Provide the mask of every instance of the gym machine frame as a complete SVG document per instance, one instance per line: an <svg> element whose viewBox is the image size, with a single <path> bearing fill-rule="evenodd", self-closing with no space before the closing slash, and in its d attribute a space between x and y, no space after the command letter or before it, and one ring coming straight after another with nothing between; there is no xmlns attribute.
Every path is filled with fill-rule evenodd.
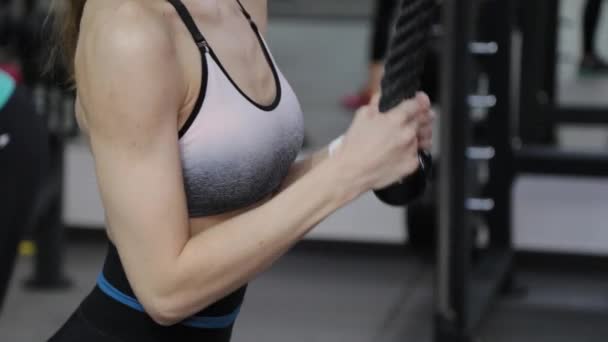
<svg viewBox="0 0 608 342"><path fill-rule="evenodd" d="M541 1L523 2L521 29L524 47L521 56L521 76L517 83L512 83L512 36L517 2L497 0L482 0L490 6L485 14L492 17L496 32L491 42L475 42L475 22L481 0L455 0L444 2L443 18L446 35L443 59L442 106L445 113L442 117L441 134L439 220L434 338L436 342L471 342L482 317L488 307L500 292L513 289L513 254L511 231L511 192L513 179L520 174L547 174L567 176L608 177L608 154L577 151L566 151L554 146L553 133L556 123L606 123L608 119L597 112L582 113L579 110L555 107L555 69L556 33L559 2ZM472 261L471 216L475 211L484 213L490 232L489 246L476 264ZM483 198L473 198L473 184L467 174L469 166L485 156L489 165L489 181ZM472 108L487 107L488 147L470 146L472 139L472 122L470 113ZM471 94L469 90L475 75L475 58L482 59L488 64L489 95ZM511 128L516 121L511 118L519 112L516 133ZM515 107L516 94L519 94L519 106ZM539 49L545 49L549 53L537 54ZM548 59L550 63L542 64L542 58Z"/></svg>
<svg viewBox="0 0 608 342"><path fill-rule="evenodd" d="M559 5L557 0L530 1L520 0L518 9L520 34L522 39L521 54L521 60L526 62L521 64L519 88L519 107L520 113L526 113L518 117L518 126L519 138L527 144L555 144L556 140L555 133L556 118L555 113L557 109L555 105L556 88L555 84L557 51L557 32Z"/></svg>
<svg viewBox="0 0 608 342"><path fill-rule="evenodd" d="M523 46L522 57L526 62L522 67L522 77L520 97L521 101L521 112L526 114L520 117L519 131L521 137L526 143L539 144L551 144L555 143L554 131L557 124L582 124L586 125L599 124L608 124L607 108L571 106L573 105L559 106L556 100L556 96L558 88L557 77L559 22L561 0L553 0L531 1L519 0L521 7L521 30L523 38Z"/></svg>
<svg viewBox="0 0 608 342"><path fill-rule="evenodd" d="M571 106L556 106L555 98L551 98L553 107L552 113L555 118L555 123L588 124L608 124L608 109L604 108ZM559 22L559 11L562 0L553 0L551 1L546 0L542 1L533 1L536 2L546 3L545 13L549 16L549 20L555 24L548 26L549 29L547 37L549 38L548 43L555 42L546 46L547 51L552 55L552 60L548 63L547 68L553 68L553 74L556 75L556 66L558 50L557 42ZM555 81L555 77L547 79L547 89L556 90L558 85Z"/></svg>
<svg viewBox="0 0 608 342"><path fill-rule="evenodd" d="M510 285L512 277L513 254L511 231L511 184L513 177L513 159L510 134L512 102L511 89L511 32L514 8L512 1L487 0L488 12L484 15L491 15L496 29L494 41L477 42L475 25L480 1L470 0L444 1L442 15L445 32L444 50L442 65L442 95L441 148L439 178L439 225L437 249L437 263L435 295L434 340L438 342L470 342L488 306L499 293ZM472 219L475 214L485 218L489 232L489 242L477 263L473 261ZM472 110L486 110L489 134L487 146L472 146ZM471 91L475 73L475 58L488 64L489 94L475 94ZM489 179L484 191L476 194L469 174L470 166L482 162L488 163Z"/></svg>
<svg viewBox="0 0 608 342"><path fill-rule="evenodd" d="M558 124L581 124L585 125L602 124L608 124L607 108L568 106L559 106L556 97L558 85L556 81L557 77L559 22L561 0L530 1L520 0L521 30L523 40L522 59L527 62L522 64L520 98L520 111L526 114L519 117L519 133L522 140L529 144L555 144L555 129Z"/></svg>
<svg viewBox="0 0 608 342"><path fill-rule="evenodd" d="M555 131L558 124L608 124L607 110L596 108L560 107L556 102L557 84L557 39L558 35L560 0L528 1L521 0L521 32L523 40L523 46L521 58L520 99L518 126L519 148L515 150L516 173L568 176L608 177L608 154L599 152L581 151L568 151L555 146Z"/></svg>

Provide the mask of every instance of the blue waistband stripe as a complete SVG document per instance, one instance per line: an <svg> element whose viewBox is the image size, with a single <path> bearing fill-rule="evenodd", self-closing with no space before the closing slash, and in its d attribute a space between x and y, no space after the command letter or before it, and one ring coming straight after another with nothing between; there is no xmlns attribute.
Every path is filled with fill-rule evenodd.
<svg viewBox="0 0 608 342"><path fill-rule="evenodd" d="M193 316L179 323L185 326L197 328L212 329L219 329L228 327L234 323L240 311L240 305L231 313L227 315L210 317L198 316ZM141 312L145 312L145 310L141 304L137 300L137 299L125 294L110 284L102 273L100 273L97 279L97 285L102 292L117 301L131 308Z"/></svg>
<svg viewBox="0 0 608 342"><path fill-rule="evenodd" d="M106 294L117 301L130 307L136 310L141 312L145 312L145 310L141 304L134 298L127 295L123 293L110 284L101 272L97 280L97 284L100 289Z"/></svg>
<svg viewBox="0 0 608 342"><path fill-rule="evenodd" d="M206 317L194 316L180 323L183 325L196 328L216 329L223 328L227 328L235 322L240 310L240 306L232 313L227 315L214 317Z"/></svg>

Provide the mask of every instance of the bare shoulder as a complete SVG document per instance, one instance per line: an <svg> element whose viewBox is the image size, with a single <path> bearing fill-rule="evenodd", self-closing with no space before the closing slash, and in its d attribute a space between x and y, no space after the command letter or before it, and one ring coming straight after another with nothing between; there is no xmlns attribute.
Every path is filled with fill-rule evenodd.
<svg viewBox="0 0 608 342"><path fill-rule="evenodd" d="M128 59L134 55L145 58L148 53L161 53L163 57L167 57L175 50L172 41L172 32L162 12L155 5L158 1L126 0L93 0L88 4L83 16L79 46L79 55L85 58L94 57L101 59L108 57L121 57L121 59Z"/></svg>
<svg viewBox="0 0 608 342"><path fill-rule="evenodd" d="M101 127L105 130L129 129L129 123L152 125L161 122L175 121L184 93L182 79L171 28L156 0L89 0L83 18L75 64L79 100L88 122L94 130Z"/></svg>

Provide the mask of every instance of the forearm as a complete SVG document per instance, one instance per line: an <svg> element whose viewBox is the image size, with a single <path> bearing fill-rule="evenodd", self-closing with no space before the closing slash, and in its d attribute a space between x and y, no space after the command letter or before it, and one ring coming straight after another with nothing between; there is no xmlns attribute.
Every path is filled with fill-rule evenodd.
<svg viewBox="0 0 608 342"><path fill-rule="evenodd" d="M332 162L321 162L318 166L298 179L289 187L262 206L217 225L197 235L188 242L179 256L172 279L175 285L170 301L174 307L167 311L175 313L175 320L191 315L241 286L270 265L313 227L329 215L358 196L360 192L341 184L340 172ZM311 158L311 165L315 158Z"/></svg>
<svg viewBox="0 0 608 342"><path fill-rule="evenodd" d="M309 172L319 165L328 158L328 150L326 146L310 155L305 157L302 159L295 162L291 167L288 174L282 184L278 192L282 192L283 191Z"/></svg>

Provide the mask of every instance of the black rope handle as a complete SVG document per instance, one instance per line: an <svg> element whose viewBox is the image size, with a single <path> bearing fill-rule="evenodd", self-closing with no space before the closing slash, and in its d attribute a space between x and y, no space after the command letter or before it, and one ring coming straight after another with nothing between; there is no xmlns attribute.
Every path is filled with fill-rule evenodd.
<svg viewBox="0 0 608 342"><path fill-rule="evenodd" d="M420 87L420 77L424 69L426 54L428 49L433 15L436 8L436 0L401 0L399 7L399 13L395 23L395 31L390 41L388 55L385 67L385 73L381 83L382 94L380 100L379 108L380 112L386 112L395 107L405 99L413 98ZM389 205L405 205L424 193L432 162L431 154L425 151L419 151L420 166L417 172L398 183L387 188L375 191L378 198Z"/></svg>
<svg viewBox="0 0 608 342"><path fill-rule="evenodd" d="M432 25L432 15L435 8L435 0L401 0L399 14L395 24L395 31L390 41L388 57L386 61L385 72L382 82L382 96L380 100L380 111L385 112L397 106L402 100L414 97L420 85L420 77L424 69L424 62L429 43L429 38Z"/></svg>

